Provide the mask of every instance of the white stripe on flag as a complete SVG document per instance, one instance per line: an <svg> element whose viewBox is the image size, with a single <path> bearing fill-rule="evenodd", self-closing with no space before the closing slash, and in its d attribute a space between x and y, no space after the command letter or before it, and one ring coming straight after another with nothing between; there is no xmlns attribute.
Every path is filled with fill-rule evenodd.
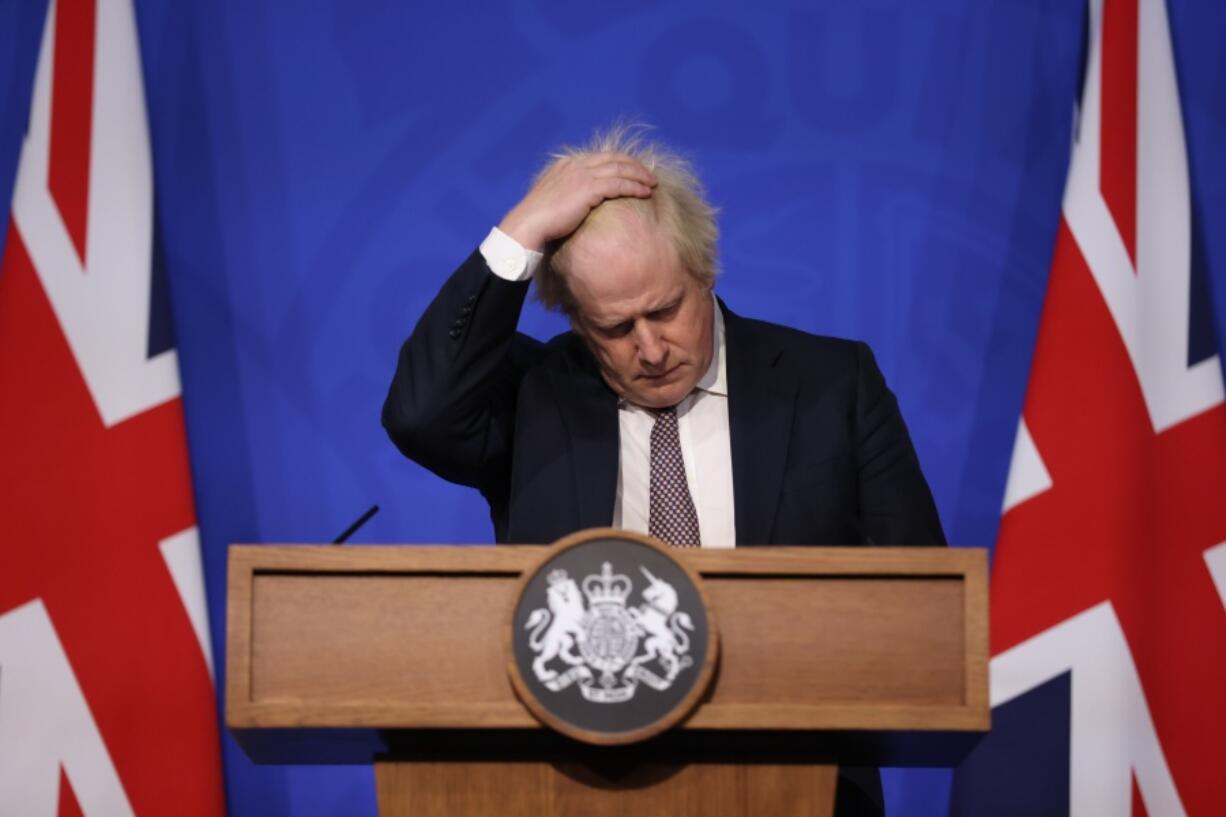
<svg viewBox="0 0 1226 817"><path fill-rule="evenodd" d="M1187 817L1159 740L1127 641L1111 602L1103 602L992 658L990 666L990 699L995 708L1067 672L1071 675L1070 772L1069 817L1131 817L1133 774L1150 817Z"/></svg>
<svg viewBox="0 0 1226 817"><path fill-rule="evenodd" d="M1226 607L1226 541L1206 550L1203 555L1219 595L1223 602L1224 607Z"/></svg>
<svg viewBox="0 0 1226 817"><path fill-rule="evenodd" d="M1046 467L1023 418L1019 423L1011 460L1002 512L1006 513L1014 507L1050 489L1053 484L1049 471Z"/></svg>
<svg viewBox="0 0 1226 817"><path fill-rule="evenodd" d="M61 767L83 815L90 817L133 817L133 810L68 657L42 600L37 599L0 615L0 817L52 817L64 811L59 807Z"/></svg>
<svg viewBox="0 0 1226 817"><path fill-rule="evenodd" d="M159 542L160 551L173 580L181 601L190 620L212 681L214 674L206 596L205 597L200 544L198 529L194 526Z"/></svg>

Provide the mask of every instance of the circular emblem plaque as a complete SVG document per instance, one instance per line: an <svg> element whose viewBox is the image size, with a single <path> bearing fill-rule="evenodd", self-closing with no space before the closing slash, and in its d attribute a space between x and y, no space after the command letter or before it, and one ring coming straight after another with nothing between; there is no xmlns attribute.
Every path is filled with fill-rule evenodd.
<svg viewBox="0 0 1226 817"><path fill-rule="evenodd" d="M664 731L689 714L710 682L718 651L716 630L697 574L677 560L668 547L650 537L615 529L592 529L560 539L535 567L525 572L513 609L510 627L510 678L519 697L541 722L583 742L609 745L640 741Z"/></svg>

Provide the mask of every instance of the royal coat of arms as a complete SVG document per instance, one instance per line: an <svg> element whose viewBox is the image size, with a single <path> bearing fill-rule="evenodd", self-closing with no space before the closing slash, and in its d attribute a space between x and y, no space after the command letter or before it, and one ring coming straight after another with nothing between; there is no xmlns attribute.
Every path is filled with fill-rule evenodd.
<svg viewBox="0 0 1226 817"><path fill-rule="evenodd" d="M652 575L644 566L638 569L648 582L640 592L641 604L627 606L635 588L628 575L613 572L612 563L605 561L599 574L590 574L578 582L559 568L547 575L547 607L532 610L524 627L530 631L528 645L535 655L531 668L541 684L554 693L575 685L588 702L614 704L632 699L640 683L659 691L668 690L679 673L692 665L689 634L695 629L688 613L678 610L678 594L671 584Z"/></svg>

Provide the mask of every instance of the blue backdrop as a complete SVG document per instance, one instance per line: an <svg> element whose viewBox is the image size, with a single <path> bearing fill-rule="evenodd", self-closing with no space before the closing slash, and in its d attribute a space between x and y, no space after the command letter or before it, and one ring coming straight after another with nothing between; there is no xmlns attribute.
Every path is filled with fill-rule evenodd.
<svg viewBox="0 0 1226 817"><path fill-rule="evenodd" d="M950 537L956 545L992 543L1059 215L1083 27L1080 0L879 0L875 2L648 3L498 2L413 3L402 0L182 0L137 3L156 171L157 215L173 299L218 670L224 673L224 558L228 542L327 541L374 501L384 507L356 542L489 542L492 534L483 500L404 461L382 434L377 417L399 344L442 280L514 203L551 146L577 140L622 114L658 125L658 137L692 156L722 213L724 273L716 288L737 312L824 333L868 339L902 405ZM1204 224L1218 326L1226 312L1226 63L1226 3L1169 0L1192 170L1194 203ZM232 816L374 815L373 781L369 768L256 768L227 737L224 752ZM9 201L45 1L0 0L0 201ZM948 771L887 772L886 791L892 816L945 814ZM525 330L544 337L564 327L534 308L524 319Z"/></svg>

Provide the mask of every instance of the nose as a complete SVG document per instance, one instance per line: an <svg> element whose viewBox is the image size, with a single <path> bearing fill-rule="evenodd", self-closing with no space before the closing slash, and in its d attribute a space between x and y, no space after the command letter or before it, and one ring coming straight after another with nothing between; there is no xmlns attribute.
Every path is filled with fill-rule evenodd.
<svg viewBox="0 0 1226 817"><path fill-rule="evenodd" d="M651 325L640 325L636 330L639 359L646 368L659 368L665 364L668 353L667 345Z"/></svg>

